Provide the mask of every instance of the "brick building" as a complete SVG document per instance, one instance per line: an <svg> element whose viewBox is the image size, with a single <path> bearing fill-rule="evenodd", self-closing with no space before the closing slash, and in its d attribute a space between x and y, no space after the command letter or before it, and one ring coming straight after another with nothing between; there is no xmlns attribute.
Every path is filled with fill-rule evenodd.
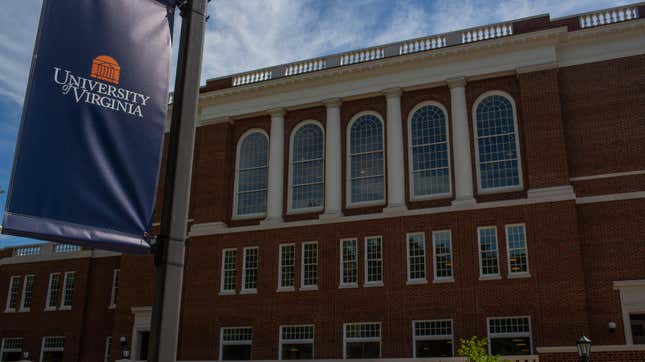
<svg viewBox="0 0 645 362"><path fill-rule="evenodd" d="M574 342L583 334L593 339L593 361L642 361L645 357L645 19L645 5L636 5L555 19L545 15L385 45L209 80L202 89L196 141L178 360L260 359L425 358L451 362L461 339L475 335L488 338L490 351L525 361L576 361ZM42 356L63 356L64 362L146 358L152 299L152 258L44 245L6 251L0 262L0 300L7 303L0 317L0 332L5 360L27 350L35 361ZM32 307L21 308L27 294Z"/></svg>

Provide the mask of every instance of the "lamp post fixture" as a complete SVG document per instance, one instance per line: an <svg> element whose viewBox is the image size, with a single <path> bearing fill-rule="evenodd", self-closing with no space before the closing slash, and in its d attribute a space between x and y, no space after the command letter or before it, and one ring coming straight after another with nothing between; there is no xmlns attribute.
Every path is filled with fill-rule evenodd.
<svg viewBox="0 0 645 362"><path fill-rule="evenodd" d="M592 342L590 339L583 335L576 343L576 345L579 357L580 357L580 361L584 362L588 362L590 357L591 347Z"/></svg>

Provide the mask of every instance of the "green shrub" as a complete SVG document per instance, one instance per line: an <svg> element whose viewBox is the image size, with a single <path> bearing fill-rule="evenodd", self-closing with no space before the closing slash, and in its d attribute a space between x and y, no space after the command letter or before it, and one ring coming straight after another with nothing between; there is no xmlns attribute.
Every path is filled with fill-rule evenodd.
<svg viewBox="0 0 645 362"><path fill-rule="evenodd" d="M487 338L478 338L476 335L468 339L460 339L460 346L457 352L459 356L463 357L467 357L471 362L503 362L504 360L499 356L493 356L488 354L487 348Z"/></svg>

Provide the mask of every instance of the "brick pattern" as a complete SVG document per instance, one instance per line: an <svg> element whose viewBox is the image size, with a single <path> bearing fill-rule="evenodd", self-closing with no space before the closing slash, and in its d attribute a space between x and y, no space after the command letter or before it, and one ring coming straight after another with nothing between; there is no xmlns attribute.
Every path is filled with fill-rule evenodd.
<svg viewBox="0 0 645 362"><path fill-rule="evenodd" d="M594 196L608 194L621 193L636 192L645 190L645 174L641 174L600 179L577 181L572 182L575 192L577 196Z"/></svg>

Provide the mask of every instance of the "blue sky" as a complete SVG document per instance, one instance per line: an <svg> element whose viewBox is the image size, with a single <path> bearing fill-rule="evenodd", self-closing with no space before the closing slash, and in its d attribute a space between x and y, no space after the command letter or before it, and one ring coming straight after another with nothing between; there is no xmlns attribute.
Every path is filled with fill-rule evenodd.
<svg viewBox="0 0 645 362"><path fill-rule="evenodd" d="M573 1L551 0L502 0L498 1L484 0L303 0L213 0L209 6L210 19L207 25L202 81L210 78L307 58L437 33L546 13L550 14L552 18L621 5L629 1L611 0L577 0ZM41 4L41 0L7 1L0 15L0 190L8 188L16 138ZM0 247L33 242L33 240L10 237L0 235ZM4 210L6 194L0 194L0 209Z"/></svg>

